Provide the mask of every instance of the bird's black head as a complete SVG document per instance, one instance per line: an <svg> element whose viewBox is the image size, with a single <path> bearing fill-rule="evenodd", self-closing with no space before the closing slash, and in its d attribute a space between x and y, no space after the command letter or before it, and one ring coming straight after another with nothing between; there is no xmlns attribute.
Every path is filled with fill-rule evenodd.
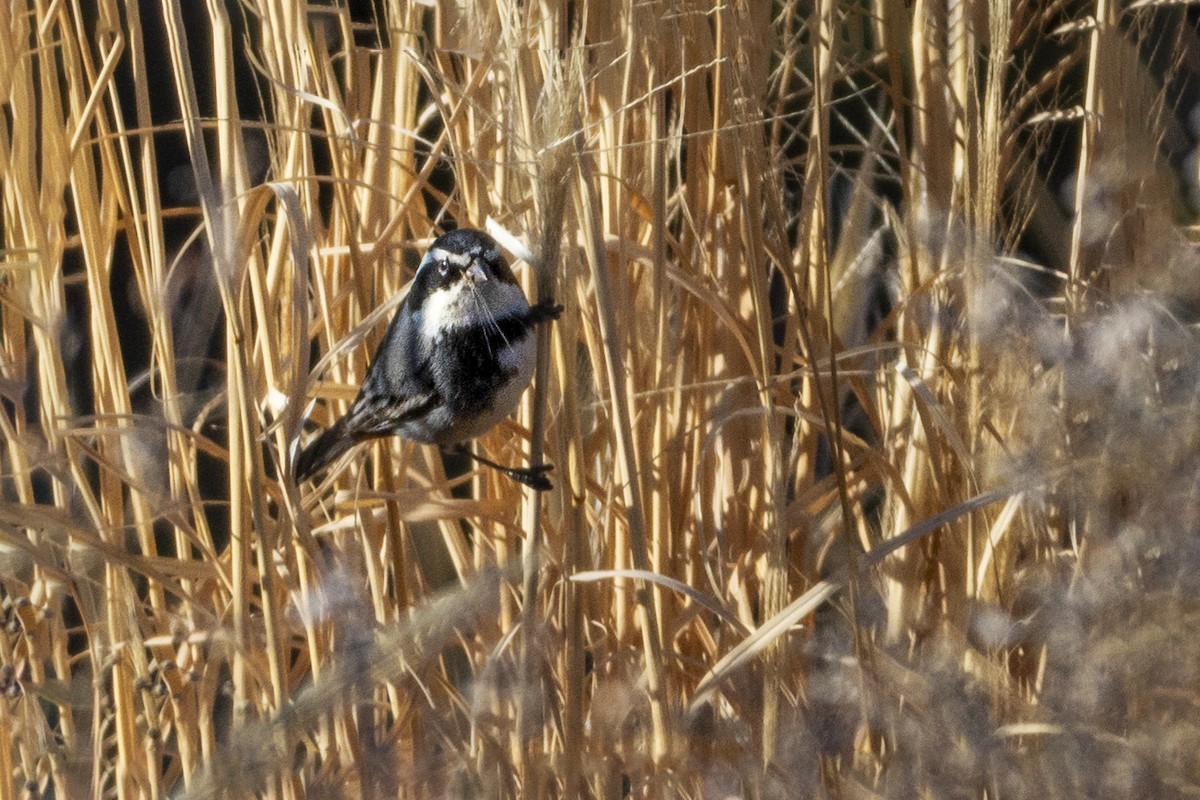
<svg viewBox="0 0 1200 800"><path fill-rule="evenodd" d="M478 230L461 228L442 235L431 244L419 267L410 290L408 305L415 312L421 314L422 330L429 336L444 328L475 324L483 325L514 313L520 313L528 309L528 305L511 269L493 238Z"/></svg>
<svg viewBox="0 0 1200 800"><path fill-rule="evenodd" d="M486 280L495 280L508 284L515 284L516 280L495 241L488 235L478 230L467 228L461 228L442 235L431 244L421 263L414 281L414 289L420 289L427 293L452 286L465 278L474 283L480 283Z"/></svg>

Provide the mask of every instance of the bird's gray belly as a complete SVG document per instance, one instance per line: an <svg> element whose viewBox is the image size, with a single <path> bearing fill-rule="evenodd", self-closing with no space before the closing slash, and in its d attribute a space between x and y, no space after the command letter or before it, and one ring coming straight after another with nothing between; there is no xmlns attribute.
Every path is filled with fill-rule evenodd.
<svg viewBox="0 0 1200 800"><path fill-rule="evenodd" d="M435 347L438 355L431 363L433 382L442 402L421 418L407 421L401 426L400 434L412 440L431 444L450 445L476 438L492 428L512 411L530 382L536 357L536 337L526 334L501 338L476 331L473 335L452 331L441 336Z"/></svg>

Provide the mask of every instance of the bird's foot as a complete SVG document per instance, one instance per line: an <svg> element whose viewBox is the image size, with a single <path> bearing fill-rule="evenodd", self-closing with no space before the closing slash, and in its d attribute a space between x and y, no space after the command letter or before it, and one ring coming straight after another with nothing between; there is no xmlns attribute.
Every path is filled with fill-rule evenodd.
<svg viewBox="0 0 1200 800"><path fill-rule="evenodd" d="M555 303L550 299L540 301L529 309L529 321L535 324L547 321L558 319L563 310L563 306Z"/></svg>
<svg viewBox="0 0 1200 800"><path fill-rule="evenodd" d="M544 474L554 469L552 464L537 464L523 469L507 467L478 454L474 453L470 447L464 444L459 444L445 449L465 456L481 464L497 470L516 482L540 492L553 490L553 484Z"/></svg>
<svg viewBox="0 0 1200 800"><path fill-rule="evenodd" d="M540 492L553 490L553 484L544 474L554 469L552 464L539 464L522 469L505 468L504 472L507 476L521 484Z"/></svg>

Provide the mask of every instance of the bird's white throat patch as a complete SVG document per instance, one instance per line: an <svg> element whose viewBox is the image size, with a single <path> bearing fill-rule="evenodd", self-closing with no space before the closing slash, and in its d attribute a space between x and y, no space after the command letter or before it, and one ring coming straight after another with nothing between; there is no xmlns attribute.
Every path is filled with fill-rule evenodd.
<svg viewBox="0 0 1200 800"><path fill-rule="evenodd" d="M518 286L494 280L478 283L472 286L464 279L444 288L433 290L420 307L422 335L435 339L449 329L475 325L486 327L498 320L526 311L529 305Z"/></svg>

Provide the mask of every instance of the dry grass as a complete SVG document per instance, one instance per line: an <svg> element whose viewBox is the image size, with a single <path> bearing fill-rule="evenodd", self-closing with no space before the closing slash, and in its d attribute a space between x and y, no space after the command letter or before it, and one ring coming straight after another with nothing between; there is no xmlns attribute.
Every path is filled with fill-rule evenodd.
<svg viewBox="0 0 1200 800"><path fill-rule="evenodd" d="M1196 12L1170 3L752 3L373 3L375 17L333 4L97 1L0 4L0 598L0 776L0 797L966 797L1193 797L1199 793L1200 461L1195 159L1200 47ZM533 253L520 275L530 295L555 296L567 311L541 343L538 380L516 416L480 443L493 458L518 463L537 453L556 465L556 491L538 497L487 471L460 477L433 452L395 440L371 445L320 486L295 487L283 467L310 414L321 425L345 409L424 244L439 231L464 223L510 233Z"/></svg>

